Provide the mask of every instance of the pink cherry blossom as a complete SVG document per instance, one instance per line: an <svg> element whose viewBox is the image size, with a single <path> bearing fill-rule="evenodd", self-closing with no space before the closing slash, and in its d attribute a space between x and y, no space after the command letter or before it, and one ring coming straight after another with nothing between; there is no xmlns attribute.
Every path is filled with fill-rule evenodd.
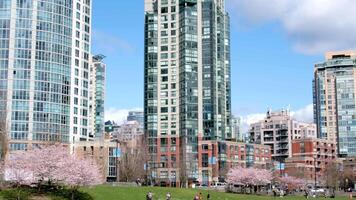
<svg viewBox="0 0 356 200"><path fill-rule="evenodd" d="M52 146L43 146L26 151L22 151L12 152L5 162L5 180L21 185L38 184L45 182L53 184L62 184L74 187L101 184L103 181L99 168L93 159L80 157L72 154L70 154L68 147L54 145Z"/></svg>
<svg viewBox="0 0 356 200"><path fill-rule="evenodd" d="M259 186L266 185L270 183L272 179L272 174L270 171L262 169L250 168L238 167L230 170L227 175L228 179L227 180L228 183L236 185L251 186Z"/></svg>
<svg viewBox="0 0 356 200"><path fill-rule="evenodd" d="M291 176L286 176L284 177L280 177L279 179L280 183L288 186L288 188L299 188L304 186L305 184L305 180L303 179L298 178Z"/></svg>

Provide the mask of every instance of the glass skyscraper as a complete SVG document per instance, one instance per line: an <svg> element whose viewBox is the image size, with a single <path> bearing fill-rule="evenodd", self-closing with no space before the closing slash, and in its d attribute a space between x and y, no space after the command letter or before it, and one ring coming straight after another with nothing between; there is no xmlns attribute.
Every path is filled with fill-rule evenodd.
<svg viewBox="0 0 356 200"><path fill-rule="evenodd" d="M91 128L90 135L94 135L95 138L100 138L103 136L105 129L104 113L105 93L106 68L105 62L104 64L103 59L106 57L102 55L97 55L92 57L90 68L90 77L91 75L90 84L90 106L89 104L90 110L90 126Z"/></svg>
<svg viewBox="0 0 356 200"><path fill-rule="evenodd" d="M226 140L232 138L231 129L231 122L230 45L229 17L225 10L225 0L145 0L145 74L144 115L145 133L148 139L150 159L148 165L151 177L155 180L169 180L171 187L187 181L201 181L203 173L199 161L199 142L205 140Z"/></svg>
<svg viewBox="0 0 356 200"><path fill-rule="evenodd" d="M356 82L356 52L332 52L326 54L326 61L315 65L315 71L313 84L314 102L314 118L317 125L318 138L328 139L336 143L337 143L338 152L340 157L347 157L356 156L356 107L355 109L356 100L355 96Z"/></svg>
<svg viewBox="0 0 356 200"><path fill-rule="evenodd" d="M89 91L89 67L91 36L91 0L0 0L0 110L2 114L6 113L7 131L8 129L11 150L20 150L29 148L34 145L50 142L59 142L70 143L76 140L87 140L91 138L88 133Z"/></svg>

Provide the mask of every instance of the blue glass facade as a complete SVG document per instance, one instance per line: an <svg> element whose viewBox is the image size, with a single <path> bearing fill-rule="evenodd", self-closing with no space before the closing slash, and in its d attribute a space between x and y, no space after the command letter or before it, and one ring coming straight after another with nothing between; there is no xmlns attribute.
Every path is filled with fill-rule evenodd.
<svg viewBox="0 0 356 200"><path fill-rule="evenodd" d="M315 76L313 84L314 90L314 116L318 131L318 137L331 140L337 142L338 152L340 157L348 157L356 155L356 113L355 106L356 102L355 95L355 86L356 58L349 55L339 54L341 55L335 54L327 62L315 65Z"/></svg>
<svg viewBox="0 0 356 200"><path fill-rule="evenodd" d="M0 2L0 119L1 118L5 118L5 113L1 111L5 111L7 103L7 94L8 80L7 82L8 73L9 59L8 61L9 53L10 27L11 5L11 0L4 0Z"/></svg>
<svg viewBox="0 0 356 200"><path fill-rule="evenodd" d="M106 66L103 61L104 57L103 55L97 55L92 58L93 59L92 64L90 71L92 76L92 78L90 82L92 90L91 93L90 100L91 98L90 108L92 109L91 111L93 127L93 133L95 137L100 138L103 136L105 129L104 113L105 97L105 84L106 70Z"/></svg>
<svg viewBox="0 0 356 200"><path fill-rule="evenodd" d="M10 142L10 150L20 150L29 148L33 145L51 142L57 142L70 143L72 140L70 136L73 121L71 113L80 114L85 118L88 114L88 88L89 70L88 65L89 61L90 41L89 17L91 13L89 8L91 4L90 0L81 1L71 0L1 0L0 5L0 111L7 114L8 129ZM80 119L82 130L86 130L88 126L88 119ZM76 97L71 98L72 93L79 95L79 91L83 98L76 102ZM81 109L71 108L71 104L82 105ZM73 75L83 78L74 81ZM83 68L83 72L78 69L73 68L79 66ZM78 49L83 48L83 53ZM76 88L71 87L76 84Z"/></svg>

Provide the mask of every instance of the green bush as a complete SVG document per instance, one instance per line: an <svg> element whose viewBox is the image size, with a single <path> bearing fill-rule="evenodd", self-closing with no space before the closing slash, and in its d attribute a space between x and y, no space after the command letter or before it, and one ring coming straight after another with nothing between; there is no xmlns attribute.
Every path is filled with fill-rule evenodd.
<svg viewBox="0 0 356 200"><path fill-rule="evenodd" d="M33 188L23 187L24 188L16 189L14 188L1 191L0 194L0 198L1 200L1 196L4 200L17 200L19 196L19 200L30 200L32 196L41 195L50 197L53 200L71 200L72 198L72 194L74 194L74 199L77 200L94 200L92 196L84 192L80 191L74 191L70 189L61 187L41 187L41 189L39 192L37 188Z"/></svg>
<svg viewBox="0 0 356 200"><path fill-rule="evenodd" d="M19 200L17 199L24 200L29 200L31 196L31 192L30 194L27 190L17 189L19 190L11 189L9 190L4 190L1 192L4 199L7 200Z"/></svg>
<svg viewBox="0 0 356 200"><path fill-rule="evenodd" d="M79 191L74 191L69 189L63 188L62 189L49 191L45 194L49 194L52 197L56 197L60 198L58 200L61 198L64 199L72 199L72 195L74 195L74 199L79 200L93 200L93 197L90 195L86 193Z"/></svg>

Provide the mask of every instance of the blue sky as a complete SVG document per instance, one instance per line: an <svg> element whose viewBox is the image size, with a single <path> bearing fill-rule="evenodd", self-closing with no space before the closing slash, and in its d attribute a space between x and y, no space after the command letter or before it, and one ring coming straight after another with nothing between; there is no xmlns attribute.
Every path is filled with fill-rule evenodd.
<svg viewBox="0 0 356 200"><path fill-rule="evenodd" d="M353 48L352 44L356 44L354 38L348 37L346 41L333 42L343 34L349 24L355 26L354 20L340 25L336 28L329 24L330 20L329 15L342 17L345 7L352 13L356 3L351 0L340 0L339 5L334 5L333 0L306 0L227 0L226 6L231 16L232 102L233 114L252 120L259 118L268 108L277 109L289 106L308 122L312 117L312 89L313 67L315 63L323 60L324 51L338 49ZM103 54L108 57L104 60L107 64L106 117L112 120L122 121L128 110L143 108L143 51L144 5L143 0L132 0L128 1L116 0L93 0L93 52ZM321 30L334 29L329 35ZM325 8L320 11L313 10L315 8Z"/></svg>

